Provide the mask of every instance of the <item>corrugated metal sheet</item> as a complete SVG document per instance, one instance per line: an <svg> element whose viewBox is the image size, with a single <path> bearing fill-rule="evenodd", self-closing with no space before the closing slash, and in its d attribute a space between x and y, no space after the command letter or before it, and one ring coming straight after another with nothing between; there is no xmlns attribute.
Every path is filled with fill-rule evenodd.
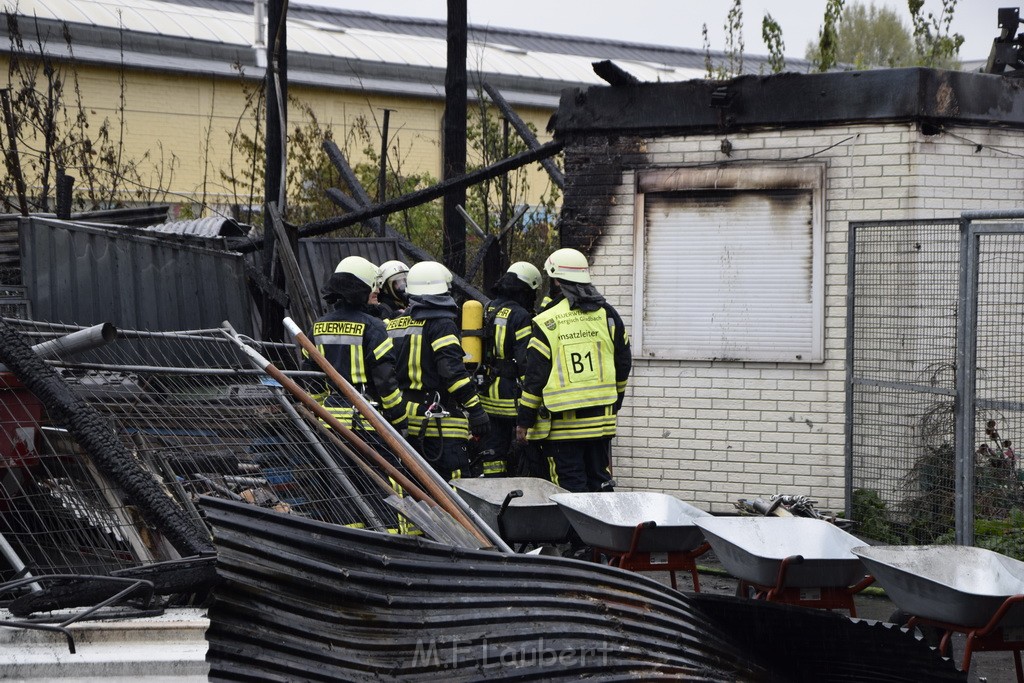
<svg viewBox="0 0 1024 683"><path fill-rule="evenodd" d="M230 237L239 237L244 236L248 233L248 229L243 227L233 219L219 216L213 216L199 219L169 222L149 225L143 229L150 232L178 235L186 235L205 238Z"/></svg>
<svg viewBox="0 0 1024 683"><path fill-rule="evenodd" d="M348 256L356 255L361 256L378 265L390 260L402 260L408 263L408 259L400 252L397 240L386 238L341 238L337 239L299 239L299 263L305 281L311 285L310 290L317 296L340 261Z"/></svg>
<svg viewBox="0 0 1024 683"><path fill-rule="evenodd" d="M214 530L220 582L208 616L210 680L374 680L378 681L553 680L834 681L962 680L966 678L919 640L897 628L853 622L837 614L738 598L680 593L640 575L600 565L559 558L458 549L408 537L362 531L219 499L201 499Z"/></svg>
<svg viewBox="0 0 1024 683"><path fill-rule="evenodd" d="M230 320L239 331L249 335L252 330L249 297L241 255L170 242L159 238L48 219L31 218L20 232L23 278L28 289L34 318L41 321L89 325L109 321L119 328L159 331L217 328L223 320Z"/></svg>

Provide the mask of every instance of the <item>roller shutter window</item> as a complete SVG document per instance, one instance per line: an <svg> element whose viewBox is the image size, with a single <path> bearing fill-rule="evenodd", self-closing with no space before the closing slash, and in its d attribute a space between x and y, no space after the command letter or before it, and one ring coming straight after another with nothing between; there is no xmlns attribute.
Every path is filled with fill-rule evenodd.
<svg viewBox="0 0 1024 683"><path fill-rule="evenodd" d="M823 300L821 280L821 227L816 219L815 188L696 190L646 193L643 197L643 258L637 273L642 280L640 354L645 357L672 359L774 362L820 362L823 357Z"/></svg>

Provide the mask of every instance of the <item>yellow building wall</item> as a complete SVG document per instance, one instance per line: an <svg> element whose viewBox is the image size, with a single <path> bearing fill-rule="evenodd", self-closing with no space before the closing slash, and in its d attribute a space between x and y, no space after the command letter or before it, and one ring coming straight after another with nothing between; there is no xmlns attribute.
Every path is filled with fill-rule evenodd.
<svg viewBox="0 0 1024 683"><path fill-rule="evenodd" d="M236 129L253 136L254 124L252 109L246 110L246 93L260 87L258 82L236 78L143 71L127 71L124 88L125 158L136 160L145 186L168 188L168 196L156 200L197 205L203 202L222 206L247 200L234 195L230 186L221 179L222 172L230 174L232 166L231 138ZM379 152L383 109L391 109L389 128L389 155L394 157L396 147L403 174L426 173L439 178L441 166L440 134L444 102L292 85L289 93L310 106L322 127L331 129L334 137L353 165L363 160L364 141L346 145L349 132L360 116L366 117L373 140L370 145ZM121 90L116 69L80 65L76 69L81 98L90 120L90 131L96 131L105 118L111 122L111 136L118 136L118 112ZM518 116L535 125L542 143L551 138L544 130L551 110L517 109ZM534 204L549 186L548 176L535 163L529 171L530 201ZM289 108L289 130L306 122L305 113L293 106ZM65 97L69 110L74 113L72 86L69 79ZM0 74L8 74L6 56L0 58ZM236 169L242 165L237 150L234 155ZM256 200L260 201L263 188L259 188Z"/></svg>

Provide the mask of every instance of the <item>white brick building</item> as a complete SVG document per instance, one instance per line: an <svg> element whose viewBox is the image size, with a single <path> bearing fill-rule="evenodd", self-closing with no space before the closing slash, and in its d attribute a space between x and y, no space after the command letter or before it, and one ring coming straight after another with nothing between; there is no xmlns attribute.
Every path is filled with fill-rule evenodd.
<svg viewBox="0 0 1024 683"><path fill-rule="evenodd" d="M613 451L614 476L622 489L667 490L710 512L730 511L735 500L783 493L811 495L827 510L845 508L844 426L848 224L852 221L959 217L962 211L1016 209L1024 205L1024 92L1019 82L997 76L914 69L871 72L738 78L732 81L642 85L567 92L551 124L556 137L565 141L567 183L561 240L591 256L596 284L632 327L635 366Z"/></svg>

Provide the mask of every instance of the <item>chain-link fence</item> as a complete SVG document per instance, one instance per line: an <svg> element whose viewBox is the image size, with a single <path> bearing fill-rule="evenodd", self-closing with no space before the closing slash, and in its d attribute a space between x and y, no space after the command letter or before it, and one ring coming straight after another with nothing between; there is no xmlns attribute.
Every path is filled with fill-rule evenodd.
<svg viewBox="0 0 1024 683"><path fill-rule="evenodd" d="M862 534L889 543L945 543L1006 534L1024 507L1014 440L1022 417L1019 388L1024 380L1019 338L1024 326L1024 235L1004 225L995 233L975 235L979 225L955 220L853 223L850 230L848 316L847 456L850 511ZM967 249L969 238L977 240L972 250Z"/></svg>

